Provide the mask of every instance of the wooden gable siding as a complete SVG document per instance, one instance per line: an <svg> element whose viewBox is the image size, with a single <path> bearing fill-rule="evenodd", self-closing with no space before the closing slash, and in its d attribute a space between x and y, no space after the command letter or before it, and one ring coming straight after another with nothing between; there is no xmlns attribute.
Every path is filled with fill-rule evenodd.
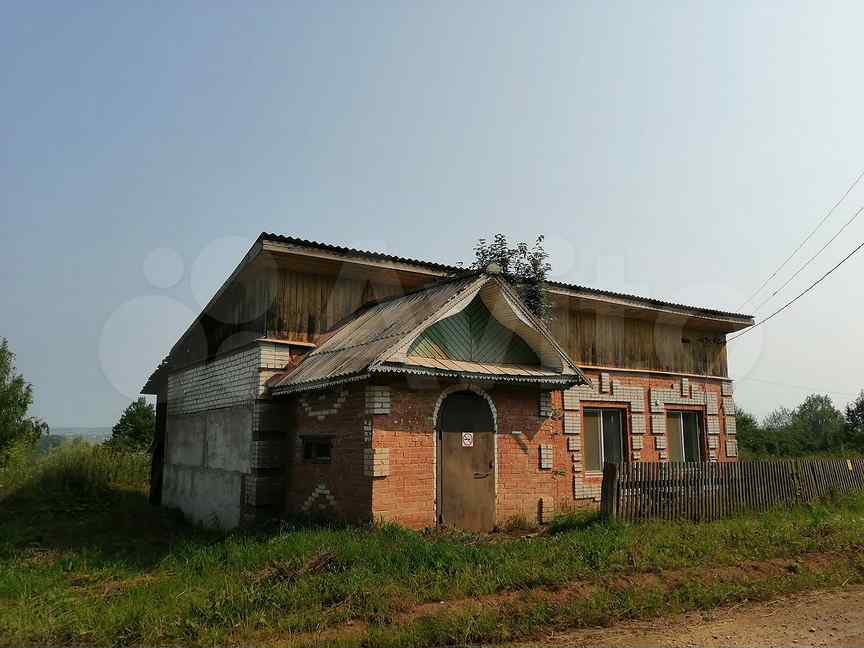
<svg viewBox="0 0 864 648"><path fill-rule="evenodd" d="M343 273L310 274L280 267L265 267L256 272L239 277L201 321L205 336L191 335L184 344L192 351L180 355L185 362L197 360L205 353L212 355L242 345L258 335L304 342L318 342L318 338L371 300L404 294L428 282L429 278L413 277L394 272L347 275ZM725 344L718 333L642 319L635 319L572 303L556 296L550 329L574 362L587 366L612 367L727 376Z"/></svg>
<svg viewBox="0 0 864 648"><path fill-rule="evenodd" d="M726 351L723 336L713 332L650 320L626 318L596 310L570 308L566 301L555 301L550 327L553 335L577 364L585 366L614 367L723 376L727 375Z"/></svg>
<svg viewBox="0 0 864 648"><path fill-rule="evenodd" d="M461 360L480 363L501 364L540 365L540 360L526 342L496 321L480 299L476 297L464 310L429 327L414 343L409 350L408 355L439 359Z"/></svg>
<svg viewBox="0 0 864 648"><path fill-rule="evenodd" d="M205 336L190 336L187 342L191 349L197 339L206 339L207 354L212 355L238 347L257 337L263 336L302 342L316 342L320 336L348 317L364 304L370 301L404 294L416 286L395 282L389 274L383 282L374 276L347 276L302 273L282 268L270 267L241 277L231 285L201 321ZM204 349L185 354L185 361L200 360Z"/></svg>

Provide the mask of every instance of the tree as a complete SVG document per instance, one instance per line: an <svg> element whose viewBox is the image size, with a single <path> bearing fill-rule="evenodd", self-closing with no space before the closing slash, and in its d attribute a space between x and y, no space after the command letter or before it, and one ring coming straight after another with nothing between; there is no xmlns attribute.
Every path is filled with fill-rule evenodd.
<svg viewBox="0 0 864 648"><path fill-rule="evenodd" d="M107 445L118 449L134 451L148 451L152 444L155 428L155 409L152 404L147 403L142 396L128 406L112 429L112 437L106 441Z"/></svg>
<svg viewBox="0 0 864 648"><path fill-rule="evenodd" d="M32 403L32 385L24 380L23 376L15 373L14 353L10 350L6 338L0 338L0 464L4 463L7 453L14 444L21 443L35 444L41 435L48 432L48 425L36 417L26 416Z"/></svg>
<svg viewBox="0 0 864 648"><path fill-rule="evenodd" d="M742 454L759 456L767 453L764 431L753 415L747 412L740 407L736 407L735 415L736 419L736 430L739 447Z"/></svg>
<svg viewBox="0 0 864 648"><path fill-rule="evenodd" d="M850 448L860 452L864 451L864 390L862 390L856 399L846 407L845 426L845 430L844 437Z"/></svg>
<svg viewBox="0 0 864 648"><path fill-rule="evenodd" d="M470 267L475 270L485 270L492 262L499 266L503 275L514 283L524 302L535 315L548 322L551 316L551 306L546 289L547 276L552 267L548 262L548 255L543 246L544 236L538 236L533 246L529 248L528 244L521 242L512 247L504 234L496 234L491 241L480 238L474 248L475 258Z"/></svg>
<svg viewBox="0 0 864 648"><path fill-rule="evenodd" d="M798 453L845 452L846 446L844 437L845 421L842 414L833 404L829 396L813 394L809 396L794 412L791 430L791 437L796 441Z"/></svg>

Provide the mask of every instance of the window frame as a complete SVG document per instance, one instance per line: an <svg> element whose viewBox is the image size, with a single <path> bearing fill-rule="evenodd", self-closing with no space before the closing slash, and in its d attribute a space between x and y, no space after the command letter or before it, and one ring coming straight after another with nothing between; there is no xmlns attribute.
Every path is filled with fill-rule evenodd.
<svg viewBox="0 0 864 648"><path fill-rule="evenodd" d="M301 463L308 464L325 465L332 464L333 458L333 450L335 435L329 434L305 434L299 436L301 443ZM307 456L307 449L313 445L326 445L328 449L328 454L326 457L312 456Z"/></svg>
<svg viewBox="0 0 864 648"><path fill-rule="evenodd" d="M669 447L669 436L670 432L668 422L670 416L677 416L679 423L678 429L683 455L683 459L678 463L703 463L708 461L707 434L705 423L705 412L701 409L667 408L666 415L666 426L667 448ZM699 437L698 441L699 453L699 458L694 461L688 461L686 458L686 446L684 440L684 430L685 432L684 419L684 415L692 415L696 417ZM678 461L669 456L667 461L674 462Z"/></svg>
<svg viewBox="0 0 864 648"><path fill-rule="evenodd" d="M625 406L618 406L606 403L600 404L584 403L580 406L582 422L581 428L582 434L582 451L584 471L586 474L597 475L602 474L605 460L603 411L617 411L621 417L622 463L630 463L629 408ZM598 446L600 451L600 468L589 468L585 440L586 431L585 416L588 411L599 411L599 426L598 430L599 438Z"/></svg>

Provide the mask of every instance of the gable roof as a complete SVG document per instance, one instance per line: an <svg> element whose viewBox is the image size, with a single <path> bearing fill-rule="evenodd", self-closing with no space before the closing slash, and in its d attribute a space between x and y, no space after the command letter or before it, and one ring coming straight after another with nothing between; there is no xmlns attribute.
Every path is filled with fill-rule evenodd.
<svg viewBox="0 0 864 648"><path fill-rule="evenodd" d="M464 267L423 260L313 241L301 238L262 232L258 241L267 241L299 249L316 250L332 254L346 260L361 260L382 262L427 270L443 276L466 272ZM708 319L720 319L737 321L746 327L753 324L753 315L688 305L625 293L599 289L571 283L556 281L547 281L546 286L554 291L579 296L593 296L612 300L629 305L675 311Z"/></svg>
<svg viewBox="0 0 864 648"><path fill-rule="evenodd" d="M168 354L151 375L142 389L142 393L157 394L168 374L183 366L182 355L183 342L211 311L238 277L270 253L281 255L286 253L303 258L319 257L362 266L375 266L415 275L426 275L432 280L464 275L465 271L462 267L317 242L300 238L262 232L234 270L172 347ZM725 333L737 331L753 325L753 316L712 309L692 306L561 282L547 282L546 287L549 292L600 306L619 308L632 313L649 313L651 317L691 319L699 324Z"/></svg>
<svg viewBox="0 0 864 648"><path fill-rule="evenodd" d="M403 296L384 301L361 310L291 371L274 376L267 383L273 395L303 391L366 378L373 373L403 373L472 379L544 384L557 387L568 387L588 380L553 338L544 324L529 311L505 280L493 275L473 273L444 281ZM420 358L408 354L413 342L431 326L464 310L476 298L481 299L497 321L531 346L540 358L540 366L493 364L439 358Z"/></svg>

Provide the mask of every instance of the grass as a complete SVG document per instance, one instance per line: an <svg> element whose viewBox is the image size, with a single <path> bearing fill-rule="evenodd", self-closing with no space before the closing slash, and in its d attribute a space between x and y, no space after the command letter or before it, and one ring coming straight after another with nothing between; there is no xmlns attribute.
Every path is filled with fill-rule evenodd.
<svg viewBox="0 0 864 648"><path fill-rule="evenodd" d="M150 507L146 502L143 459L114 457L99 449L59 448L26 469L19 467L0 476L0 645L95 644L241 644L277 642L383 645L437 645L529 638L550 628L602 623L724 603L862 579L859 547L864 529L864 496L707 524L648 524L635 526L606 523L593 514L574 514L556 519L547 535L517 539L446 532L417 533L393 526L370 527L287 525L267 530L221 533L186 525L172 512ZM738 568L742 562L792 558L819 552L840 552L836 560L768 573L751 573ZM461 602L419 614L414 606L488 596L484 605ZM655 579L678 569L674 587ZM729 576L706 578L706 572L724 566Z"/></svg>

